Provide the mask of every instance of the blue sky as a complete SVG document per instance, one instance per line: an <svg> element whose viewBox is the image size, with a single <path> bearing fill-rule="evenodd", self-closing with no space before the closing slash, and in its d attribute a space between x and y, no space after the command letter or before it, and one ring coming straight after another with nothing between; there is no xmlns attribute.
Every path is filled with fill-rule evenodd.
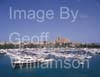
<svg viewBox="0 0 100 77"><path fill-rule="evenodd" d="M41 32L50 32L50 40L52 40L56 38L56 37L60 35L60 36L68 38L72 40L72 41L79 42L91 42L100 43L100 0L0 0L0 41L8 41L9 39L9 34L13 32L19 32L22 36L25 35L30 35L28 36L36 35L40 35ZM31 9L36 10L40 9L45 10L52 9L55 13L55 18L52 20L47 20L41 23L37 22L34 20L10 20L9 17L9 8L10 6L14 8L15 9L22 9L29 10ZM59 17L59 7L61 7L64 6L69 7L69 8L74 10L77 9L79 10L78 18L77 19L74 23L70 23L70 19L68 20L60 20Z"/></svg>

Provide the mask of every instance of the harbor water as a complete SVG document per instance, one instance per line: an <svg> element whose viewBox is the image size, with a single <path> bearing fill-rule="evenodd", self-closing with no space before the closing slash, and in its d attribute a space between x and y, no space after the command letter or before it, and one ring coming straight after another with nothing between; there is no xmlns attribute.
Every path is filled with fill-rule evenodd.
<svg viewBox="0 0 100 77"><path fill-rule="evenodd" d="M95 55L89 60L90 62L89 61L89 66L88 70L87 68L82 69L82 68L77 69L69 68L71 69L59 68L51 68L53 69L47 68L44 69L40 68L29 68L15 69L12 68L9 56L0 55L0 77L100 77L100 55Z"/></svg>

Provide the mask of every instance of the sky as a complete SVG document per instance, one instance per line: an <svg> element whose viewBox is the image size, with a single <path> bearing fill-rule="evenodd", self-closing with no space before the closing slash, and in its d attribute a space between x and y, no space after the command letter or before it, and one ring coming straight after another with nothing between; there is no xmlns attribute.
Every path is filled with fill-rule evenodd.
<svg viewBox="0 0 100 77"><path fill-rule="evenodd" d="M0 0L0 41L9 41L9 36L11 33L16 32L20 33L21 37L20 38L24 36L25 35L29 35L30 37L34 35L38 35L38 37L41 33L42 32L49 32L49 39L52 40L57 39L55 38L59 36L63 37L68 38L73 41L76 42L85 42L96 43L100 43L100 0ZM9 7L11 7L16 10L16 9L33 10L38 11L40 9L45 11L50 10L50 9L54 11L55 16L53 20L49 20L47 19L43 22L36 22L36 20L23 20L25 19L20 20L16 19L17 20L10 20L9 15ZM67 7L75 12L75 11L77 8L79 12L78 13L76 21L73 23L70 22L72 18L70 12L70 18L66 20L63 20L59 19L59 12L60 14L59 8L62 7Z"/></svg>

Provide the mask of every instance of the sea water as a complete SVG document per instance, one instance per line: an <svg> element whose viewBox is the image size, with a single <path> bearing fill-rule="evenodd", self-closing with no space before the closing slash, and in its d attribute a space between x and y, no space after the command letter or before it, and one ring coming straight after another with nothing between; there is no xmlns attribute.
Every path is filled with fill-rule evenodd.
<svg viewBox="0 0 100 77"><path fill-rule="evenodd" d="M89 61L90 61L90 66L87 70L87 68L81 69L83 68L76 69L72 68L68 69L62 68L51 68L53 69L47 68L44 69L40 68L27 68L17 69L13 69L11 65L9 56L0 55L0 77L100 77L100 55L96 55L92 57Z"/></svg>

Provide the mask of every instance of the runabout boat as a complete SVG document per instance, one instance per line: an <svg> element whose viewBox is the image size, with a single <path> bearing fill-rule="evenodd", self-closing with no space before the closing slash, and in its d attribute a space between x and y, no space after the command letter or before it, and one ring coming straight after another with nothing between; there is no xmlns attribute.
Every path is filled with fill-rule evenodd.
<svg viewBox="0 0 100 77"><path fill-rule="evenodd" d="M0 51L0 55L2 55L6 54L6 50L1 49Z"/></svg>

